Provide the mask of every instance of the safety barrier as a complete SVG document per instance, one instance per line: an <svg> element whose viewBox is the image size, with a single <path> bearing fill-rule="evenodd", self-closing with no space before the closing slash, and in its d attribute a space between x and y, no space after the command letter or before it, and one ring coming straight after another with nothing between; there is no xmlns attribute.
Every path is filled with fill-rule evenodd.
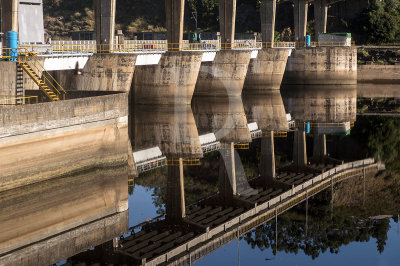
<svg viewBox="0 0 400 266"><path fill-rule="evenodd" d="M38 103L38 96L27 96L25 97L18 97L14 98L0 99L0 106L3 107L12 105L20 105L29 104Z"/></svg>

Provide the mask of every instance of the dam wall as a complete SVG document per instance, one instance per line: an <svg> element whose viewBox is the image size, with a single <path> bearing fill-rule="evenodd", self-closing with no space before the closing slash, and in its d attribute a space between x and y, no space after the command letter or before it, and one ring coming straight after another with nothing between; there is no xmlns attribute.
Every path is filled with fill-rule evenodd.
<svg viewBox="0 0 400 266"><path fill-rule="evenodd" d="M0 118L0 175L0 192L21 186L31 184L59 176L67 175L72 172L80 171L106 165L118 165L127 163L128 157L128 93L110 95L36 104L6 107L1 109Z"/></svg>

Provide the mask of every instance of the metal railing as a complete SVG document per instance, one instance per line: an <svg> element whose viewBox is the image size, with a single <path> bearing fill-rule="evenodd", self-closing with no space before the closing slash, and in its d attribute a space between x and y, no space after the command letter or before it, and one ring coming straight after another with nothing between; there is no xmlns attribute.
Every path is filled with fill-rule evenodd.
<svg viewBox="0 0 400 266"><path fill-rule="evenodd" d="M10 106L19 105L29 104L38 103L38 96L26 96L22 97L10 98L4 99L0 99L0 107Z"/></svg>
<svg viewBox="0 0 400 266"><path fill-rule="evenodd" d="M218 40L204 40L199 43L189 43L188 39L180 43L169 43L165 40L126 40L122 43L116 43L111 46L106 44L96 44L96 40L88 40L84 41L54 41L50 44L43 45L31 44L23 44L17 49L22 49L40 55L69 55L89 54L98 53L129 53L152 52L163 52L169 50L178 50L189 51L193 50L202 51L218 51L222 49L228 48L241 50L242 49L257 50L263 47L284 48L294 48L307 47L306 42L258 42L254 40L235 40L234 44L228 43L222 43ZM310 47L330 47L355 46L355 42L311 42ZM0 55L0 59L6 59L10 57L6 55L6 49L3 49L3 53Z"/></svg>
<svg viewBox="0 0 400 266"><path fill-rule="evenodd" d="M20 48L19 50L18 59L18 63L21 64L25 63L29 65L36 74L39 75L42 73L42 77L40 79L44 81L46 85L52 89L54 89L54 92L58 94L63 96L59 98L65 100L66 94L67 93L64 89L57 81L49 72L45 70L44 66L38 61L35 54L24 48Z"/></svg>

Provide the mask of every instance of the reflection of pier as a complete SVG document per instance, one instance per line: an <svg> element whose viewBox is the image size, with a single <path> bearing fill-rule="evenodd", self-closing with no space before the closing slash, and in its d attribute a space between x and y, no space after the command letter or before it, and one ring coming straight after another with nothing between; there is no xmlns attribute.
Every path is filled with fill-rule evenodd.
<svg viewBox="0 0 400 266"><path fill-rule="evenodd" d="M203 257L233 240L282 213L319 192L330 187L333 188L334 184L348 178L362 176L377 170L377 165L372 158L359 161L338 165L328 170L325 166L313 166L320 169L321 174L285 173L278 175L276 179L281 185L277 189L263 187L259 187L251 194L245 196L235 195L236 200L223 204L204 202L188 210L182 222L173 226L165 221L161 221L144 226L141 231L121 240L118 251L133 258L139 264L154 265L162 263L189 264Z"/></svg>

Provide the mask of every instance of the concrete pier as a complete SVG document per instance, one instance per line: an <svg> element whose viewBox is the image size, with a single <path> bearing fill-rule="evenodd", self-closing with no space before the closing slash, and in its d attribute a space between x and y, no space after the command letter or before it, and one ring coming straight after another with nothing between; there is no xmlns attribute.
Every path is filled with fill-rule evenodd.
<svg viewBox="0 0 400 266"><path fill-rule="evenodd" d="M235 156L234 143L225 143L226 148L220 152L221 155L219 165L219 176L218 181L220 198L219 196L220 204L227 205L232 205L234 198L237 194L237 188Z"/></svg>
<svg viewBox="0 0 400 266"><path fill-rule="evenodd" d="M286 115L285 109L281 95L280 90L272 90L268 91L265 91L264 94L254 95L243 95L243 102L246 116L248 124L255 122L257 123L259 129L264 132L269 131L289 131Z"/></svg>
<svg viewBox="0 0 400 266"><path fill-rule="evenodd" d="M336 85L353 85L357 84L357 49L353 47L315 47L311 48L298 48L294 50L288 60L286 69L282 83L285 84Z"/></svg>
<svg viewBox="0 0 400 266"><path fill-rule="evenodd" d="M15 62L1 61L0 62L0 71L1 75L0 82L0 99L6 99L15 98L16 96L16 86L17 70L17 66Z"/></svg>
<svg viewBox="0 0 400 266"><path fill-rule="evenodd" d="M264 135L261 140L261 156L260 161L261 159L260 165L261 179L264 186L266 186L274 182L276 177L275 164L274 141L274 132L272 131L268 131L264 133Z"/></svg>
<svg viewBox="0 0 400 266"><path fill-rule="evenodd" d="M251 142L251 135L248 127L248 123L244 109L241 97L224 98L220 97L194 97L192 104L193 112L198 130L200 135L214 132L217 139L225 143L247 143Z"/></svg>
<svg viewBox="0 0 400 266"><path fill-rule="evenodd" d="M168 52L163 54L158 65L153 65L137 66L135 69L133 85L132 83L134 94L134 102L138 104L190 104L194 91L200 68L202 56L202 52Z"/></svg>
<svg viewBox="0 0 400 266"><path fill-rule="evenodd" d="M131 88L137 55L127 54L95 54L90 56L83 69L52 71L52 74L59 84L68 91L110 91L129 92Z"/></svg>
<svg viewBox="0 0 400 266"><path fill-rule="evenodd" d="M101 53L108 53L114 50L115 23L116 7L116 0L95 0L94 3L95 20L96 32L96 37L97 51Z"/></svg>
<svg viewBox="0 0 400 266"><path fill-rule="evenodd" d="M198 131L192 111L189 105L178 105L172 106L162 105L158 106L136 105L131 112L131 129L130 136L134 151L142 150L158 146L164 155L168 158L199 158L203 157Z"/></svg>
<svg viewBox="0 0 400 266"><path fill-rule="evenodd" d="M276 6L276 0L262 0L260 4L261 29L263 48L272 47L273 47L274 38L275 30Z"/></svg>
<svg viewBox="0 0 400 266"><path fill-rule="evenodd" d="M267 90L275 89L279 91L285 71L290 50L289 49L269 48L265 48L258 51L257 58L251 59L249 65L246 76L243 89L243 94L263 94Z"/></svg>
<svg viewBox="0 0 400 266"><path fill-rule="evenodd" d="M294 131L293 153L293 158L294 166L297 168L301 168L307 166L307 159L306 140L305 131L301 129L297 129L299 130Z"/></svg>
<svg viewBox="0 0 400 266"><path fill-rule="evenodd" d="M201 63L200 71L198 77L194 94L202 96L241 96L251 56L251 51L235 50L222 50L217 52L214 61Z"/></svg>
<svg viewBox="0 0 400 266"><path fill-rule="evenodd" d="M5 33L9 31L13 31L18 32L18 20L19 4L20 0L8 0L6 1L2 1L1 6L2 4L1 15L1 24L2 28L0 29L0 33L1 32Z"/></svg>
<svg viewBox="0 0 400 266"><path fill-rule="evenodd" d="M327 0L314 0L314 8L315 28L315 36L317 40L319 35L321 33L326 33L328 10Z"/></svg>
<svg viewBox="0 0 400 266"><path fill-rule="evenodd" d="M309 122L310 121L321 123L333 123L355 121L356 119L357 93L357 89L355 85L345 86L324 85L319 86L315 85L284 85L281 90L286 112L290 113L297 123Z"/></svg>
<svg viewBox="0 0 400 266"><path fill-rule="evenodd" d="M167 30L168 50L171 51L179 51L182 49L183 37L184 15L185 0L165 0L166 14L166 24Z"/></svg>
<svg viewBox="0 0 400 266"><path fill-rule="evenodd" d="M219 15L221 38L221 49L232 49L234 42L235 31L236 9L236 0L220 0L219 3Z"/></svg>
<svg viewBox="0 0 400 266"><path fill-rule="evenodd" d="M314 136L313 151L313 159L322 159L327 155L326 142L326 136L325 134L321 134L319 135L315 134Z"/></svg>
<svg viewBox="0 0 400 266"><path fill-rule="evenodd" d="M183 159L179 158L177 161L168 165L167 188L166 213L166 222L173 224L177 224L182 221L182 219L186 216L185 207L184 179L183 168Z"/></svg>
<svg viewBox="0 0 400 266"><path fill-rule="evenodd" d="M308 4L307 0L294 0L294 21L295 41L305 44L305 40L307 25L308 8Z"/></svg>

